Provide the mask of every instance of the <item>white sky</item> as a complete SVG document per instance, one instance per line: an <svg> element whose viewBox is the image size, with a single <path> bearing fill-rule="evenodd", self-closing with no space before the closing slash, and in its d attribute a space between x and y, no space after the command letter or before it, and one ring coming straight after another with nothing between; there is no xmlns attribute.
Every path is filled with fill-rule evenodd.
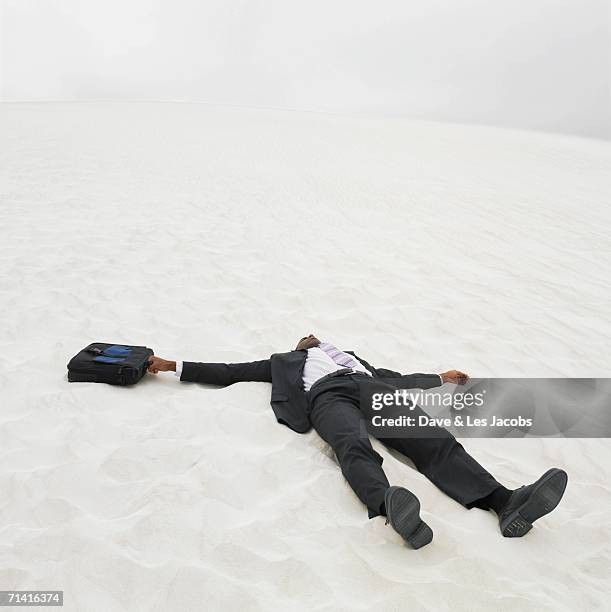
<svg viewBox="0 0 611 612"><path fill-rule="evenodd" d="M0 95L2 100L158 99L343 112L398 114L421 118L531 128L611 138L611 0L350 0L17 0L1 0L1 52Z"/></svg>

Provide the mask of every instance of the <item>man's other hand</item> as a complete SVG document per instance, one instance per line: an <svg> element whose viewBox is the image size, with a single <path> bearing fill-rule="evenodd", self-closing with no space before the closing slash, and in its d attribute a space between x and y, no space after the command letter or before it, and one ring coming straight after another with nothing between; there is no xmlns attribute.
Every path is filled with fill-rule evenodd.
<svg viewBox="0 0 611 612"><path fill-rule="evenodd" d="M441 374L442 379L444 383L447 382L455 384L464 385L469 379L468 375L460 371L456 370L451 370Z"/></svg>
<svg viewBox="0 0 611 612"><path fill-rule="evenodd" d="M176 371L176 362L174 361L166 360L154 355L149 358L149 362L148 371L155 374L161 371Z"/></svg>

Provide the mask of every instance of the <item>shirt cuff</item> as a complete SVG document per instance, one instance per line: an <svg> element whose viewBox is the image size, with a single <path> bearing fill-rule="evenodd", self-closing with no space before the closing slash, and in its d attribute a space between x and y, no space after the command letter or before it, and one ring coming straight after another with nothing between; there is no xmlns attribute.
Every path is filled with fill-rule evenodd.
<svg viewBox="0 0 611 612"><path fill-rule="evenodd" d="M176 361L176 368L175 375L179 377L180 377L182 372L183 366L183 361Z"/></svg>
<svg viewBox="0 0 611 612"><path fill-rule="evenodd" d="M444 383L442 375L438 374L440 375L438 375L440 379L440 385L443 385ZM178 362L177 364L177 370L178 368Z"/></svg>

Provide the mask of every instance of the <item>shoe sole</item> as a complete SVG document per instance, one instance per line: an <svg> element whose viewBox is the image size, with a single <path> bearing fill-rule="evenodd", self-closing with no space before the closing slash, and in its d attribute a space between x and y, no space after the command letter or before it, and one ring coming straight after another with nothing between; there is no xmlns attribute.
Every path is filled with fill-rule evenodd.
<svg viewBox="0 0 611 612"><path fill-rule="evenodd" d="M522 537L531 530L535 521L552 511L559 503L562 498L568 482L568 475L562 470L555 468L549 470L543 475L527 500L503 521L502 533L503 537Z"/></svg>
<svg viewBox="0 0 611 612"><path fill-rule="evenodd" d="M406 489L399 487L391 487L387 496L387 512L391 526L415 549L419 549L432 541L433 537L433 533L431 529L420 517L420 503L417 497L412 493Z"/></svg>

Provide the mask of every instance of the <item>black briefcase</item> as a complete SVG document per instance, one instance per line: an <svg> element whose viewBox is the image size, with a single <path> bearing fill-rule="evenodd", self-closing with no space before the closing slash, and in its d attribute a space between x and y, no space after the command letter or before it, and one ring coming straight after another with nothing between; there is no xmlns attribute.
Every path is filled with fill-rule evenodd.
<svg viewBox="0 0 611 612"><path fill-rule="evenodd" d="M71 359L67 366L68 370L68 381L73 382L97 382L118 385L129 385L137 383L145 374L148 366L149 358L154 354L153 350L144 346L133 346L102 343L92 343L81 351Z"/></svg>

